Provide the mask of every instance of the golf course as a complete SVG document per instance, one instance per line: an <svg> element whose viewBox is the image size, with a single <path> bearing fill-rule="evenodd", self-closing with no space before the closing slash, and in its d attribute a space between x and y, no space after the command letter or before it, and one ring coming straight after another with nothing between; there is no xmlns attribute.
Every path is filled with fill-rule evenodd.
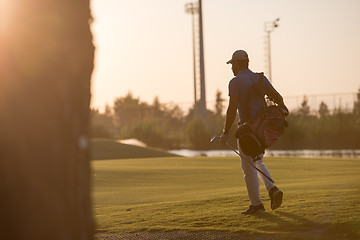
<svg viewBox="0 0 360 240"><path fill-rule="evenodd" d="M116 146L112 149L114 159L107 158L101 159L101 153L92 162L92 183L93 207L97 233L114 234L169 232L204 233L238 234L249 237L245 239L259 239L264 236L268 239L360 239L360 159L322 158L294 158L266 157L264 161L271 173L276 185L284 192L283 205L275 211L271 210L269 197L263 185L259 186L267 214L241 215L242 211L247 209L249 205L247 193L240 164L240 159L234 153L234 157L196 157L158 156L154 151L152 156L145 158L135 158L121 157L121 150L126 146L118 145L119 155L116 159ZM98 142L102 148L107 146L106 142Z"/></svg>

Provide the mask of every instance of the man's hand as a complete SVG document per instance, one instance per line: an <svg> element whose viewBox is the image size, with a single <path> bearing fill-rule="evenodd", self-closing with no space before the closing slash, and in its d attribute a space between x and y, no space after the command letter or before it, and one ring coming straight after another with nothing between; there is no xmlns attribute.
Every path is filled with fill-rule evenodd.
<svg viewBox="0 0 360 240"><path fill-rule="evenodd" d="M285 105L281 106L280 105L280 109L282 112L283 116L288 117L289 113L289 111Z"/></svg>
<svg viewBox="0 0 360 240"><path fill-rule="evenodd" d="M222 135L220 137L219 141L220 143L225 145L227 143L228 135L229 134L222 133Z"/></svg>

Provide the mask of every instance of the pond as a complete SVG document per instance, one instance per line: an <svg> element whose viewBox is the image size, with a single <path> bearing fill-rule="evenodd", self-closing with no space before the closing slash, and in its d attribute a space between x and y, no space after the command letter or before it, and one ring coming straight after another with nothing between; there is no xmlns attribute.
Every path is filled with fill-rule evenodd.
<svg viewBox="0 0 360 240"><path fill-rule="evenodd" d="M307 157L311 158L316 157L323 157L346 158L360 158L360 149L351 150L347 150L342 150L268 150L265 152L265 156L296 157ZM231 150L194 150L183 149L179 150L171 150L168 152L183 156L191 157L192 156L232 156L237 155Z"/></svg>

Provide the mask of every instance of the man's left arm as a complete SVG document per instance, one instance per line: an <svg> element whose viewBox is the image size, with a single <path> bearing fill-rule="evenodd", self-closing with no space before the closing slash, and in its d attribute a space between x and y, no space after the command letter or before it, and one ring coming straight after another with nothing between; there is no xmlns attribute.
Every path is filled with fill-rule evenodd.
<svg viewBox="0 0 360 240"><path fill-rule="evenodd" d="M272 85L266 77L264 77L265 79L265 81L263 81L263 85L265 82L265 86L262 86L263 90L264 93L275 101L275 103L276 103L288 113L289 113L288 109L284 103L283 98L280 94Z"/></svg>
<svg viewBox="0 0 360 240"><path fill-rule="evenodd" d="M276 90L273 86L272 86L268 88L266 94L272 98L279 106L287 111L288 114L289 112L289 111L285 104L284 103L283 98Z"/></svg>

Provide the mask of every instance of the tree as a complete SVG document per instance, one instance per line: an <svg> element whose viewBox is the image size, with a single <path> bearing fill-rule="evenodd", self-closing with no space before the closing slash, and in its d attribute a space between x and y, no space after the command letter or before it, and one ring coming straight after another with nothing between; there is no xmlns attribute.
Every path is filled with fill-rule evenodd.
<svg viewBox="0 0 360 240"><path fill-rule="evenodd" d="M130 123L135 123L139 122L142 118L144 109L144 107L140 102L139 98L134 98L131 92L127 92L129 93L124 97L122 97L115 99L114 104L114 114L120 128Z"/></svg>
<svg viewBox="0 0 360 240"><path fill-rule="evenodd" d="M320 104L319 109L319 113L320 117L324 117L329 115L329 110L327 105L322 101Z"/></svg>
<svg viewBox="0 0 360 240"><path fill-rule="evenodd" d="M112 114L112 109L107 103L105 106L104 115L109 116L113 115Z"/></svg>
<svg viewBox="0 0 360 240"><path fill-rule="evenodd" d="M151 110L151 115L156 118L162 118L163 116L163 107L159 100L160 99L156 96L153 101L153 104L151 106L152 112Z"/></svg>
<svg viewBox="0 0 360 240"><path fill-rule="evenodd" d="M209 143L210 135L207 128L205 123L201 116L197 116L192 120L188 123L187 128L186 130L188 139L193 147L195 147L195 149L205 149L209 148L210 144Z"/></svg>
<svg viewBox="0 0 360 240"><path fill-rule="evenodd" d="M184 114L181 108L177 104L169 103L164 108L164 114L168 119L180 122L183 120L184 116Z"/></svg>
<svg viewBox="0 0 360 240"><path fill-rule="evenodd" d="M12 9L3 9L0 42L0 112L0 187L1 191L0 204L2 208L0 216L0 239L10 239L14 240L27 239L46 240L51 239L64 240L93 239L93 225L90 195L89 128L90 82L93 66L94 48L89 24L91 19L89 5L89 1L55 0L51 1L39 0L28 1L22 0L12 0L4 4Z"/></svg>
<svg viewBox="0 0 360 240"><path fill-rule="evenodd" d="M225 108L223 102L224 104L225 99L223 99L221 95L222 95L221 91L219 90L216 91L216 96L215 111L215 115L217 116L221 116L223 114L224 108Z"/></svg>
<svg viewBox="0 0 360 240"><path fill-rule="evenodd" d="M106 105L104 113L100 113L98 109L91 109L91 137L94 138L112 138L114 134L114 131L113 116L111 112L111 108L107 105Z"/></svg>
<svg viewBox="0 0 360 240"><path fill-rule="evenodd" d="M304 96L303 103L302 101L301 106L298 112L299 112L300 115L306 117L310 114L310 108L308 104L308 100L307 96Z"/></svg>
<svg viewBox="0 0 360 240"><path fill-rule="evenodd" d="M354 103L353 113L357 115L360 115L360 88L358 90L356 102L355 100Z"/></svg>

